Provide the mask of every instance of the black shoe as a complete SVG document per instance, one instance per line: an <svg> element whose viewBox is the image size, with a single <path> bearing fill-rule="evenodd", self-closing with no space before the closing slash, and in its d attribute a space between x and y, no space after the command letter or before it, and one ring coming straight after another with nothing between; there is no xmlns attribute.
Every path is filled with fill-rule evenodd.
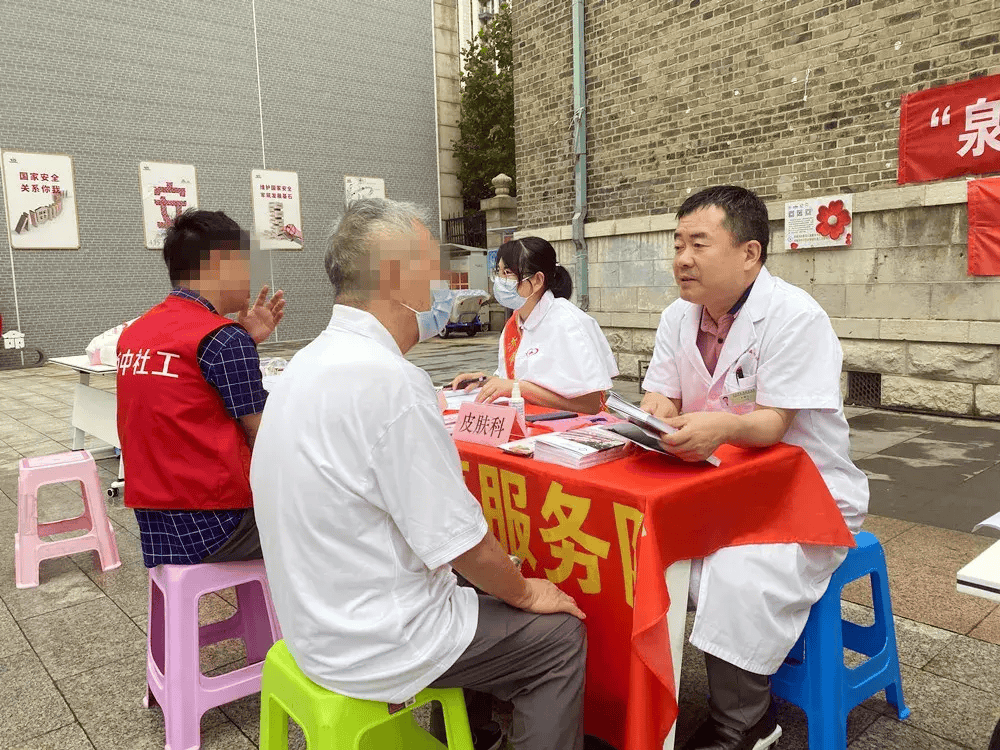
<svg viewBox="0 0 1000 750"><path fill-rule="evenodd" d="M781 735L781 728L777 723L773 710L769 709L761 719L751 728L743 732L727 727L710 718L704 722L684 746L683 750L764 750L773 746Z"/></svg>
<svg viewBox="0 0 1000 750"><path fill-rule="evenodd" d="M472 731L474 750L499 750L503 745L506 739L498 723L492 721Z"/></svg>
<svg viewBox="0 0 1000 750"><path fill-rule="evenodd" d="M618 750L616 748L605 741L592 735L585 735L584 740L584 750Z"/></svg>

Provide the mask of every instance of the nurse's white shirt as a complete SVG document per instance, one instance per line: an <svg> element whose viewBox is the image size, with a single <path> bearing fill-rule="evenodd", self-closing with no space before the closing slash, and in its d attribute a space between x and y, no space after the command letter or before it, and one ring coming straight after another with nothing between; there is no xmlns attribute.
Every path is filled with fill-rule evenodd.
<svg viewBox="0 0 1000 750"><path fill-rule="evenodd" d="M825 310L804 291L776 278L763 266L727 337L714 373L709 375L696 342L703 307L678 299L663 312L657 331L654 353L643 382L644 389L682 400L682 413L701 411L728 411L743 414L753 410L755 404L798 411L782 441L800 446L808 453L822 475L853 533L858 531L864 519L869 499L867 476L850 460L849 427L843 411L840 384L842 349Z"/></svg>
<svg viewBox="0 0 1000 750"><path fill-rule="evenodd" d="M362 699L402 703L444 673L470 645L478 623L478 602L475 590L458 586L448 562L482 541L488 529L479 504L465 487L456 448L443 424L430 376L404 359L388 331L369 313L337 305L328 328L292 359L269 395L256 439L250 474L256 517L272 595L285 641L299 666L310 679L335 692Z"/></svg>
<svg viewBox="0 0 1000 750"><path fill-rule="evenodd" d="M546 291L521 326L522 337L515 358L514 372L516 380L526 380L568 399L612 388L612 378L619 374L612 351L596 320L566 299L554 297L551 291ZM494 376L506 378L504 338L501 334L499 346L499 366Z"/></svg>

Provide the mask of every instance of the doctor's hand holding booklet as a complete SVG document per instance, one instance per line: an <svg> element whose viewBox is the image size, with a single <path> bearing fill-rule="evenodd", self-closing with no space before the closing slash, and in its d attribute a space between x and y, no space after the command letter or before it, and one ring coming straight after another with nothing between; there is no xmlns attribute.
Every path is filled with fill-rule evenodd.
<svg viewBox="0 0 1000 750"><path fill-rule="evenodd" d="M766 447L780 440L787 430L797 411L793 410L757 406L749 414L739 415L721 411L708 411L679 414L679 399L671 399L661 394L647 391L639 407L677 430L677 432L660 436L661 447L685 461L696 462L703 461L711 455L723 444L730 444L742 447Z"/></svg>

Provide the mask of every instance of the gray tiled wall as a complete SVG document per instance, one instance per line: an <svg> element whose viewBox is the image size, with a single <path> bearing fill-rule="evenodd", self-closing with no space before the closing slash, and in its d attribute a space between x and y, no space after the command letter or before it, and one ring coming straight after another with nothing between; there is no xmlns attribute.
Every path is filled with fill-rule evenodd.
<svg viewBox="0 0 1000 750"><path fill-rule="evenodd" d="M13 251L23 332L50 356L81 353L92 336L144 311L167 292L168 281L160 252L144 249L137 167L142 160L190 163L197 167L200 207L223 210L250 229L250 171L261 166L261 139L252 14L250 0L171 0L164 2L105 0L62 4L44 9L26 0L2 0L0 12L4 41L0 48L0 144L6 149L70 154L74 161L82 249L74 251ZM332 295L323 270L323 240L343 205L343 174L383 177L388 197L416 202L428 210L436 234L438 206L431 4L422 0L366 0L362 3L297 0L255 0L267 168L299 172L305 246L301 252L273 252L274 282L286 291L289 311L278 333L283 341L315 336L328 322ZM5 331L15 327L8 235L0 231L0 311Z"/></svg>

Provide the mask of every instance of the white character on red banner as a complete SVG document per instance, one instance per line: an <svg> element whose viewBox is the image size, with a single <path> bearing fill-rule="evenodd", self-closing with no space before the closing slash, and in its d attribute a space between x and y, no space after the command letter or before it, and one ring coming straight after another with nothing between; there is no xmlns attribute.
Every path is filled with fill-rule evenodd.
<svg viewBox="0 0 1000 750"><path fill-rule="evenodd" d="M971 150L973 157L979 157L984 154L986 144L996 151L1000 152L1000 100L989 101L984 97L980 97L976 103L966 108L966 132L958 136L959 140L965 144L957 153L961 156L966 156Z"/></svg>

